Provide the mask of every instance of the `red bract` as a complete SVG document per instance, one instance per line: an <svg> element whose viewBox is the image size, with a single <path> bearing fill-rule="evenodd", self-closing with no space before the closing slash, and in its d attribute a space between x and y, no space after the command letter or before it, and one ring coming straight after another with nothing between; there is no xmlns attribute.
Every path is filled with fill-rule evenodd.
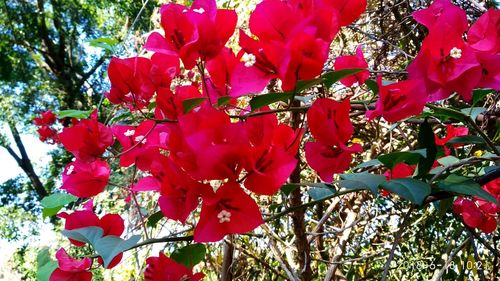
<svg viewBox="0 0 500 281"><path fill-rule="evenodd" d="M277 192L286 181L298 163L296 157L302 133L302 131L295 133L289 126L282 124L276 126L277 121L275 115L270 115L270 117L265 117L251 118L246 124L249 130L249 136L255 136L252 149L252 152L249 156L249 166L245 168L248 172L244 184L245 188L262 195L271 195ZM262 132L254 130L259 128ZM272 122L276 119L276 123Z"/></svg>
<svg viewBox="0 0 500 281"><path fill-rule="evenodd" d="M49 126L51 125L57 120L55 114L50 110L43 112L40 113L40 117L38 117L34 118L33 123L34 125L39 126Z"/></svg>
<svg viewBox="0 0 500 281"><path fill-rule="evenodd" d="M147 266L144 274L145 280L152 281L196 281L200 280L204 277L204 273L197 273L193 274L192 270L184 266L165 256L163 252L160 252L158 257L150 257L146 260Z"/></svg>
<svg viewBox="0 0 500 281"><path fill-rule="evenodd" d="M481 78L481 68L472 48L463 41L463 34L466 29L467 25L466 15L462 10L453 8L438 18L429 29L429 33L423 42L421 50L413 62L409 65L408 70L410 79L420 79L424 81L425 86L428 96L428 101L435 101L447 98L454 92L458 92L465 100L470 100L472 96L472 89L477 85Z"/></svg>
<svg viewBox="0 0 500 281"><path fill-rule="evenodd" d="M453 208L454 212L462 216L464 223L468 226L472 228L479 228L482 232L487 233L493 232L496 228L497 224L495 216L491 214L485 213L479 207L475 202L469 199L459 198L453 202Z"/></svg>
<svg viewBox="0 0 500 281"><path fill-rule="evenodd" d="M468 128L464 127L456 127L450 124L449 123L446 127L446 136L442 138L439 138L436 134L435 139L435 141L436 145L441 146L445 146L452 138L460 136L464 136L468 135ZM444 149L445 155L449 155L450 151L448 147L444 147ZM453 144L453 147L459 147L463 145L461 144L456 143L458 144Z"/></svg>
<svg viewBox="0 0 500 281"><path fill-rule="evenodd" d="M237 20L237 14L232 10L217 9L215 0L196 0L189 9L184 6L176 4L169 4L161 6L161 25L165 32L165 36L155 32L150 35L146 43L145 48L152 51L173 55L179 55L187 69L191 69L195 64L197 59L208 60L214 58L221 50L227 41L234 32Z"/></svg>
<svg viewBox="0 0 500 281"><path fill-rule="evenodd" d="M336 10L339 18L339 24L342 26L346 26L352 23L361 16L362 13L366 10L367 2L366 0L320 0L319 2L323 4Z"/></svg>
<svg viewBox="0 0 500 281"><path fill-rule="evenodd" d="M223 239L226 234L242 234L253 230L264 222L259 209L255 201L240 188L239 184L231 182L218 188L214 194L208 193L203 197L203 202L199 221L196 226L194 232L194 240L198 242L215 242Z"/></svg>
<svg viewBox="0 0 500 281"><path fill-rule="evenodd" d="M465 12L458 7L452 4L450 0L435 0L430 7L414 12L412 15L415 20L429 29L432 29L435 23L440 20L443 21L449 20L451 18L458 18L457 24L455 27L459 32L463 33L467 28L468 24Z"/></svg>
<svg viewBox="0 0 500 281"><path fill-rule="evenodd" d="M426 96L421 81L417 80L406 80L398 82L385 86L383 84L381 75L377 77L377 82L379 90L379 98L377 101L375 110L371 110L366 112L367 119L371 120L379 116L381 116L389 122L396 122L408 117L420 114L422 112L426 102Z"/></svg>
<svg viewBox="0 0 500 281"><path fill-rule="evenodd" d="M490 9L479 18L470 28L467 34L467 39L471 47L478 51L487 52L496 54L496 53L500 52L500 35L498 27L500 23L500 10Z"/></svg>
<svg viewBox="0 0 500 281"><path fill-rule="evenodd" d="M112 131L103 124L97 121L97 117L93 117L90 119L81 120L78 124L64 129L59 135L59 139L66 149L72 153L77 158L82 161L91 162L102 155L106 149L108 147L114 143Z"/></svg>
<svg viewBox="0 0 500 281"><path fill-rule="evenodd" d="M356 56L341 56L335 59L334 67L336 71L344 69L367 68L368 66L363 54L361 45L359 45L356 50ZM363 84L369 77L369 70L364 70L355 74L347 77L340 80L341 83L348 87L349 87L356 83L359 85Z"/></svg>
<svg viewBox="0 0 500 281"><path fill-rule="evenodd" d="M342 147L329 145L318 142L307 142L304 147L307 162L311 168L318 172L321 179L326 182L333 182L333 174L342 173L348 169L352 159L352 154L361 152L362 148L359 144L355 144L349 147L343 146Z"/></svg>
<svg viewBox="0 0 500 281"><path fill-rule="evenodd" d="M183 137L187 146L187 151L174 151L172 156L175 160L178 156L191 158L194 162L190 161L189 168L180 164L194 179L201 180L236 179L243 168L244 162L249 152L248 140L242 122L232 123L226 113L216 110L206 103L197 111L193 111L179 118L179 125L182 130Z"/></svg>
<svg viewBox="0 0 500 281"><path fill-rule="evenodd" d="M401 162L401 163L396 164L392 169L385 172L384 175L385 176L387 180L393 179L404 178L412 176L414 174L416 166L414 165L409 165L405 163ZM390 192L386 190L382 190L382 196L387 196L391 193Z"/></svg>
<svg viewBox="0 0 500 281"><path fill-rule="evenodd" d="M166 157L161 156L154 163L153 167L155 167L153 174L159 175L155 178L160 178L159 183L159 190L161 195L158 201L161 210L165 217L185 223L186 219L190 214L199 204L199 197L204 192L212 189L209 185L200 183L195 181L174 163L173 161Z"/></svg>
<svg viewBox="0 0 500 281"><path fill-rule="evenodd" d="M92 264L92 260L89 258L85 258L81 260L77 260L69 256L64 248L60 248L56 253L56 257L58 261L58 267L50 276L49 281L92 281L92 274L89 270Z"/></svg>
<svg viewBox="0 0 500 281"><path fill-rule="evenodd" d="M43 142L47 141L47 142L52 144L55 143L59 143L58 134L56 130L44 125L37 129L37 131L39 135L39 139Z"/></svg>
<svg viewBox="0 0 500 281"><path fill-rule="evenodd" d="M308 123L311 133L318 142L329 145L343 146L351 137L354 130L349 116L350 106L350 100L346 98L343 102L338 102L334 100L325 98L318 98L313 104L307 112L307 117Z"/></svg>
<svg viewBox="0 0 500 281"><path fill-rule="evenodd" d="M97 159L93 162L84 162L78 159L67 165L63 173L63 176L61 189L68 191L72 195L82 198L95 196L103 191L107 185L110 173L110 169L106 161Z"/></svg>
<svg viewBox="0 0 500 281"><path fill-rule="evenodd" d="M136 127L132 126L116 125L112 127L113 133L122 146L122 149L120 159L120 166L124 167L128 167L135 164L139 170L148 171L153 160L159 153L159 148L166 148L166 144L168 140L168 127L165 125L157 124L152 120L146 120Z"/></svg>

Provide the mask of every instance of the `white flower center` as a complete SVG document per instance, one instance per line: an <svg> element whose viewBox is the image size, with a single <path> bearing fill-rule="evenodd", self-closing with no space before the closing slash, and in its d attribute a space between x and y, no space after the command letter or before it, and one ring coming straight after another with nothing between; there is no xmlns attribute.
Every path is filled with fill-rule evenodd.
<svg viewBox="0 0 500 281"><path fill-rule="evenodd" d="M74 165L70 165L67 170L66 172L66 176L67 174L68 176L72 174L74 170L75 166L74 168Z"/></svg>
<svg viewBox="0 0 500 281"><path fill-rule="evenodd" d="M453 59L457 59L461 58L462 54L462 50L458 48L455 47L451 49L450 53L450 57L455 58Z"/></svg>
<svg viewBox="0 0 500 281"><path fill-rule="evenodd" d="M247 67L250 67L254 65L256 63L256 59L255 55L247 53L246 53L242 56L241 60L246 64L243 64Z"/></svg>
<svg viewBox="0 0 500 281"><path fill-rule="evenodd" d="M219 218L219 223L230 222L231 213L225 210L222 210L217 216L218 220Z"/></svg>
<svg viewBox="0 0 500 281"><path fill-rule="evenodd" d="M134 140L135 140L135 142L139 143L139 142L143 144L147 143L146 142L146 138L144 136L140 135L141 136L136 136Z"/></svg>
<svg viewBox="0 0 500 281"><path fill-rule="evenodd" d="M124 136L125 136L129 137L134 135L135 134L135 130L131 129L132 130L126 130L128 131L124 132Z"/></svg>
<svg viewBox="0 0 500 281"><path fill-rule="evenodd" d="M198 9L193 9L193 11L199 14L202 14L206 11L201 7Z"/></svg>

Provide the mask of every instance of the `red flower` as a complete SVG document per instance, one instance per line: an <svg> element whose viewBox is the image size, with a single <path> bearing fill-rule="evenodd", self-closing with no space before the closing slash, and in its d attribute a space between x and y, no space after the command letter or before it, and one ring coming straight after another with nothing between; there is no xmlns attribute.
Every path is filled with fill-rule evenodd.
<svg viewBox="0 0 500 281"><path fill-rule="evenodd" d="M428 8L417 11L412 14L413 18L419 23L425 26L429 29L433 29L433 25L438 21L445 21L454 18L459 19L455 27L459 32L463 33L467 29L468 25L465 12L460 8L452 4L450 0L435 0Z"/></svg>
<svg viewBox="0 0 500 281"><path fill-rule="evenodd" d="M81 120L78 124L65 129L59 134L59 138L64 147L69 151L77 158L82 161L91 162L102 155L106 149L108 147L114 143L112 131L103 124L97 121L97 117L93 117L90 119Z"/></svg>
<svg viewBox="0 0 500 281"><path fill-rule="evenodd" d="M60 248L56 253L56 257L58 261L58 267L50 276L49 280L52 281L92 281L92 274L89 270L92 264L92 260L89 258L85 258L81 260L77 260L69 256L64 248Z"/></svg>
<svg viewBox="0 0 500 281"><path fill-rule="evenodd" d="M371 110L366 112L367 119L371 120L379 116L383 116L388 122L396 122L408 117L414 116L421 113L426 103L426 96L420 80L406 80L398 82L385 86L383 85L381 76L376 77L379 90L379 98L377 101L375 110Z"/></svg>
<svg viewBox="0 0 500 281"><path fill-rule="evenodd" d="M97 159L93 162L84 162L78 159L67 165L63 173L63 176L61 189L68 191L72 195L82 198L95 196L103 191L107 185L110 173L110 169L106 161Z"/></svg>
<svg viewBox="0 0 500 281"><path fill-rule="evenodd" d="M56 130L49 127L45 125L44 125L37 129L37 131L39 135L39 139L43 142L47 141L52 144L54 143L58 143L59 142L58 138L58 134Z"/></svg>
<svg viewBox="0 0 500 281"><path fill-rule="evenodd" d="M151 51L172 55L179 55L187 69L191 69L195 64L197 59L208 60L214 58L221 50L229 38L234 32L237 20L236 12L232 10L217 9L215 0L196 0L190 9L178 4L171 4L163 5L160 10L161 16L161 25L165 32L165 36L155 32L150 35L144 47Z"/></svg>
<svg viewBox="0 0 500 281"><path fill-rule="evenodd" d="M161 88L158 90L156 99L157 105L155 109L155 117L159 119L167 118L171 120L177 120L179 116L184 114L184 110L183 101L187 99L197 98L201 98L202 96L198 88L192 85L187 85L185 86L177 86L175 89L175 94L168 88Z"/></svg>
<svg viewBox="0 0 500 281"><path fill-rule="evenodd" d="M471 47L478 51L487 52L494 54L500 53L500 35L498 29L500 22L500 10L496 10L492 8L482 15L470 28L467 34L467 40Z"/></svg>
<svg viewBox="0 0 500 281"><path fill-rule="evenodd" d="M356 50L356 56L341 56L335 59L334 67L336 71L344 69L363 68L367 68L368 66L363 54L361 45L359 45ZM347 87L350 87L357 82L359 85L363 84L368 78L370 74L368 70L364 70L358 73L344 78L339 81Z"/></svg>
<svg viewBox="0 0 500 281"><path fill-rule="evenodd" d="M226 234L242 234L253 230L264 222L259 209L255 201L240 188L238 183L230 182L218 188L216 192L212 194L208 194L203 197L203 202L199 221L194 230L194 240L198 242L215 242L223 239Z"/></svg>
<svg viewBox="0 0 500 281"><path fill-rule="evenodd" d="M466 225L472 228L478 228L485 233L489 233L493 232L496 228L497 224L495 216L490 214L486 214L480 209L476 203L469 199L466 199L461 197L454 201L453 205L453 209L455 213L461 215L463 220Z"/></svg>
<svg viewBox="0 0 500 281"><path fill-rule="evenodd" d="M311 168L315 170L323 181L328 182L333 182L333 174L342 173L348 169L351 162L353 153L357 153L362 151L362 147L358 144L355 144L349 147L343 146L335 146L324 144L320 142L307 142L304 147L307 162Z"/></svg>
<svg viewBox="0 0 500 281"><path fill-rule="evenodd" d="M144 274L145 280L150 281L196 281L200 280L204 277L204 273L197 273L193 274L191 269L184 266L165 256L163 252L159 252L159 257L150 257L146 260L147 266Z"/></svg>
<svg viewBox="0 0 500 281"><path fill-rule="evenodd" d="M33 123L34 125L39 126L49 126L53 124L56 120L56 117L54 113L50 110L43 112L40 113L40 117L38 117L34 118Z"/></svg>
<svg viewBox="0 0 500 281"><path fill-rule="evenodd" d="M349 116L350 106L350 100L346 98L343 102L338 102L331 99L323 98L318 98L313 104L307 112L307 118L309 127L312 134L317 141L327 145L332 145L343 146L351 137L354 130Z"/></svg>
<svg viewBox="0 0 500 281"><path fill-rule="evenodd" d="M456 127L450 124L447 124L446 129L446 136L442 138L440 138L436 135L435 137L435 141L436 145L440 146L444 146L448 141L455 137L460 136L464 136L468 135L468 128L466 127Z"/></svg>
<svg viewBox="0 0 500 281"><path fill-rule="evenodd" d="M128 167L135 164L139 170L148 171L153 160L159 153L159 148L165 148L168 137L168 127L165 125L158 125L152 120L144 120L138 127L130 126L116 125L111 128L115 136L122 146L122 150L120 158L120 166L124 167Z"/></svg>
<svg viewBox="0 0 500 281"><path fill-rule="evenodd" d="M352 23L361 16L362 13L366 10L367 2L366 0L320 0L320 3L322 3L329 7L334 8L337 12L339 18L339 22L340 26L346 26Z"/></svg>

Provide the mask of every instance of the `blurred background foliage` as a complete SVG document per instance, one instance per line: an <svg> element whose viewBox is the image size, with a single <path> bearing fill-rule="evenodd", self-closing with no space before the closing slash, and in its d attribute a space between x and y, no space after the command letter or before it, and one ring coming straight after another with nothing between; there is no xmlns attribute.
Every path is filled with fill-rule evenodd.
<svg viewBox="0 0 500 281"><path fill-rule="evenodd" d="M35 133L31 121L39 111L73 109L88 110L99 105L102 119L115 110L102 97L108 86L106 66L112 56L130 56L143 53L141 47L148 33L158 27L158 11L161 0L2 0L0 4L0 118L0 144L16 161L25 173L0 184L0 239L20 244L7 267L17 271L16 279L31 280L36 278L36 257L39 249L32 246L33 239L41 235L41 223L60 228L60 221L41 218L40 198L57 191L61 169L73 157L56 146L50 153L51 162L40 168L32 161L21 136ZM316 229L317 236L311 237L311 263L315 280L320 280L334 264L334 278L340 280L379 280L400 220L411 206L395 197L376 198L364 191L325 201L306 210L307 229L311 230L330 208L331 214L321 229ZM458 248L452 260L453 264L443 275L443 280L474 280L480 277L480 266L492 280L499 267L499 259L483 248L475 257L476 245L450 211L440 214L438 205L417 211L411 216L390 271L389 280L428 280ZM370 0L366 13L354 24L343 29L332 44L332 56L352 54L359 43L363 44L373 75L383 74L385 80L405 79L404 68L417 53L426 33L425 28L416 24L411 17L411 12L429 5L429 0ZM294 266L296 253L292 245L294 237L289 217L285 216L270 223L268 232L237 236L230 241L236 250L232 268L234 280L286 280L278 262L269 250L269 245L261 239L266 234L275 237L286 260ZM418 124L402 124L394 129L382 122L367 123L361 114L353 117L357 137L367 152L355 159L357 164L388 152L414 148ZM129 231L136 231L141 216L149 216L159 210L150 194L140 194L141 212L125 206L122 199L126 194L120 186L126 187L131 171L121 171L113 176L108 196L98 196L99 212L117 212L128 218ZM96 280L141 280L145 256L163 249L170 253L177 246L168 244L163 248L143 249L126 256L121 266L109 271L97 271ZM222 263L222 243L210 245L207 256L201 266L208 280L217 280ZM240 16L239 26L245 28L245 19L256 5L254 0L217 1L220 7L235 8ZM189 233L193 225L181 226L162 220L150 226L151 235ZM287 204L286 194L281 193L269 198L260 198L264 214L274 214L284 210ZM482 13L476 4L481 3L487 8L499 5L493 1L452 1L467 11L471 22ZM477 104L496 114L499 96L495 93ZM370 89L363 87L356 89L344 89L337 93L366 97ZM485 132L494 137L497 130L496 124L483 124ZM498 231L486 238L496 247L500 237ZM466 107L462 100L453 99L448 102L457 108ZM310 182L317 180L312 173L304 172L302 177ZM468 155L476 151L463 149L462 155ZM313 200L305 194L304 203ZM190 1L176 1L188 5Z"/></svg>

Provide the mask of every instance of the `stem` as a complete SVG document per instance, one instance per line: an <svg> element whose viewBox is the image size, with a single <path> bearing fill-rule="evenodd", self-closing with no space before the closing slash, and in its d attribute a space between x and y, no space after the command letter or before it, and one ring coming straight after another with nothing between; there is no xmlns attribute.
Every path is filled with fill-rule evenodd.
<svg viewBox="0 0 500 281"><path fill-rule="evenodd" d="M223 251L224 253L222 266L221 271L221 281L229 281L233 280L233 277L231 269L232 263L233 263L234 247L232 242L234 241L234 237L233 235L229 235L229 241L224 241Z"/></svg>

